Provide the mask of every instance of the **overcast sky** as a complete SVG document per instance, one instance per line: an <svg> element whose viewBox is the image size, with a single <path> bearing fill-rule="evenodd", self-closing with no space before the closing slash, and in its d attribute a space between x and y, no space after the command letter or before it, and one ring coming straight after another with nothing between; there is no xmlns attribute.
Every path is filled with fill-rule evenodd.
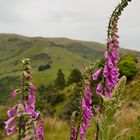
<svg viewBox="0 0 140 140"><path fill-rule="evenodd" d="M109 18L114 7L120 0L0 0L0 33L15 33L30 36L58 37L66 37L74 39L97 41L105 44L107 26ZM125 10L123 14L119 23L119 30L121 45L121 47L138 50L140 51L140 38L139 40L140 34L140 0L133 0Z"/></svg>

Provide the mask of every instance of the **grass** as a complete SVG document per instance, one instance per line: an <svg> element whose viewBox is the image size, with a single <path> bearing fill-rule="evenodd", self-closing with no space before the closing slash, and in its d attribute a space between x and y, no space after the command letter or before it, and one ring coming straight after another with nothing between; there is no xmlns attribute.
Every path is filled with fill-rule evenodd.
<svg viewBox="0 0 140 140"><path fill-rule="evenodd" d="M131 136L135 136L140 137L140 129L138 128L137 121L137 116L140 115L140 110L138 107L137 109L135 108L136 109L129 107L125 108L122 110L122 113L120 117L117 121L116 128L116 133L119 133L125 129L129 128L128 129L128 130L126 134L119 139L120 140L128 140Z"/></svg>
<svg viewBox="0 0 140 140"><path fill-rule="evenodd" d="M32 70L33 76L33 81L37 87L39 85L42 83L48 86L56 77L57 72L60 67L65 74L66 80L72 68L77 68L82 71L86 65L89 65L95 58L99 58L102 56L104 49L104 45L93 42L76 41L62 38L58 39L36 38L29 38L21 36L11 35L0 35L0 77L20 75L20 72L15 70L20 70L21 68L17 63L21 58L26 57L31 57L35 55L39 55L45 53L51 57L51 69L43 71L37 71L39 65L44 65L48 63L48 59L36 59L32 60L33 72ZM139 103L140 99L139 95L140 91L140 69L133 81L129 82L126 88L124 95L127 99L126 105L122 109L122 113L120 117L117 121L115 131L118 132L126 128L130 128L126 135L119 139L122 140L128 140L131 135L139 136L140 131L137 127L136 120L137 116L140 114ZM56 118L46 118L45 123L45 139L48 140L63 140L61 139L68 140L69 138L69 125L66 121L59 120ZM64 105L68 102L70 90L73 90L74 85L71 86L64 89L65 97L65 101L61 103L56 106L56 117L62 109ZM93 133L95 129L93 121L91 127L87 132L87 140L93 140L95 134ZM121 50L125 55L126 51L135 54L139 59L140 53L131 51ZM6 111L8 107L0 105L0 112L7 112ZM3 139L5 140L15 140L17 136L13 135L15 136L8 138ZM6 114L0 113L0 118L5 118ZM56 45L50 46L49 42L52 42ZM80 45L81 44L81 49L80 50ZM1 95L5 93L0 93ZM5 132L0 132L3 133Z"/></svg>

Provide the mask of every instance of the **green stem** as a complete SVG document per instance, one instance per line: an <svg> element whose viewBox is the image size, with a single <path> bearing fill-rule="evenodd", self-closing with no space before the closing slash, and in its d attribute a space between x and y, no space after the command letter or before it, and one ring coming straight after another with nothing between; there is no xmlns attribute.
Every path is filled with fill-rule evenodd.
<svg viewBox="0 0 140 140"><path fill-rule="evenodd" d="M100 130L99 125L97 120L96 125L96 140L99 140L99 134Z"/></svg>
<svg viewBox="0 0 140 140"><path fill-rule="evenodd" d="M34 121L32 121L32 126L34 133L34 140L37 140L36 129L34 123Z"/></svg>
<svg viewBox="0 0 140 140"><path fill-rule="evenodd" d="M25 76L23 72L22 77L22 83L21 87L22 85L21 98L22 102L24 102L24 94L25 88L24 90L25 86ZM18 140L21 140L21 129L22 125L21 127L22 120L22 116L20 116L19 125L18 138Z"/></svg>
<svg viewBox="0 0 140 140"><path fill-rule="evenodd" d="M79 131L80 125L80 121L78 121L78 125L76 135L76 140L78 140Z"/></svg>

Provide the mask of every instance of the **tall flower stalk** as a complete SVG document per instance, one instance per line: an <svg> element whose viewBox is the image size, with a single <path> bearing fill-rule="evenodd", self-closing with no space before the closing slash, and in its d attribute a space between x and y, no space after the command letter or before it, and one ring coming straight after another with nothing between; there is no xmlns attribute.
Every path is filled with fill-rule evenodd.
<svg viewBox="0 0 140 140"><path fill-rule="evenodd" d="M111 94L114 89L114 88L117 83L119 79L119 70L117 66L118 63L120 58L119 57L119 53L118 51L119 47L119 43L118 26L118 22L123 10L129 4L127 3L131 0L122 0L118 5L113 12L109 21L107 37L107 50L106 50L104 55L105 63L104 67L102 67L94 73L93 74L92 76L94 81L95 80L101 79L101 80L98 85L96 90L97 94L100 94L106 96L107 98L111 98L112 96Z"/></svg>
<svg viewBox="0 0 140 140"><path fill-rule="evenodd" d="M85 134L87 129L90 125L89 124L91 118L92 120L93 116L92 110L94 110L95 111L97 116L95 118L96 125L97 129L96 136L95 140L99 140L100 129L100 125L98 121L98 114L100 114L102 113L102 109L104 102L105 99L104 96L107 98L112 98L112 93L119 80L119 70L117 66L118 63L120 58L119 57L119 50L118 52L119 47L119 43L118 26L118 22L123 10L128 4L131 0L121 0L121 1L118 5L113 12L109 21L107 36L107 48L104 54L105 65L104 66L99 68L97 71L92 74L92 78L94 81L98 80L99 82L96 89L96 93L101 96L102 101L98 109L94 108L93 107L91 97L92 96L91 89L90 80L89 80L91 77L90 73L91 71L87 74L90 74L86 77L86 81L84 78L85 91L82 98L81 102L80 118L80 124L77 131L78 132L80 133L80 140L85 140ZM77 136L76 139L72 139L75 140L79 139L78 138Z"/></svg>
<svg viewBox="0 0 140 140"><path fill-rule="evenodd" d="M91 74L93 71L97 66L99 62L98 60L97 62L93 64L88 67L86 67L85 72L83 74L82 84L83 86L83 93L81 93L81 102L79 107L79 111L75 112L74 113L72 116L71 122L72 122L71 124L70 137L71 135L70 140L78 140L79 135L80 133L80 140L85 140L85 135L87 130L90 126L90 120L94 118L94 116L92 110L92 100L91 83L90 83L92 79ZM77 117L78 119L76 119ZM77 122L75 121L77 120Z"/></svg>
<svg viewBox="0 0 140 140"><path fill-rule="evenodd" d="M14 95L15 97L18 93L20 98L17 105L16 105L7 111L7 115L10 117L5 123L5 128L8 136L12 134L16 131L18 131L18 140L20 140L23 138L26 140L34 139L35 140L42 140L44 139L43 128L43 122L42 120L39 124L38 133L36 128L37 124L37 120L39 119L40 113L35 110L35 93L36 89L32 82L32 78L30 64L30 60L28 59L24 59L21 61L23 69L22 76L21 88L17 90L14 91Z"/></svg>
<svg viewBox="0 0 140 140"><path fill-rule="evenodd" d="M100 106L100 114L102 114L102 107L104 103L104 96L107 98L112 98L112 95L113 91L119 80L119 69L117 66L118 63L120 58L119 57L119 50L118 50L120 45L119 44L118 26L118 22L122 13L123 10L124 12L124 8L127 7L128 3L132 0L121 0L121 1L118 5L113 12L109 21L107 36L107 48L104 54L105 65L102 67L101 67L94 73L92 75L93 81L98 80L100 81L97 86L96 91L97 94L101 95L102 99L102 102ZM97 118L96 122L97 126L96 140L100 139L99 138L100 127Z"/></svg>

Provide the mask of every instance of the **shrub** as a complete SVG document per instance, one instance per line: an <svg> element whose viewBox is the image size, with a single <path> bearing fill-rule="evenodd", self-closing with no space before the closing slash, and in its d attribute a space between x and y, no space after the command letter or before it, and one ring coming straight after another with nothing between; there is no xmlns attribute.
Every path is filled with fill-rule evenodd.
<svg viewBox="0 0 140 140"><path fill-rule="evenodd" d="M42 71L48 69L52 68L51 67L51 65L49 64L45 64L47 65L40 65L38 69L38 71Z"/></svg>
<svg viewBox="0 0 140 140"><path fill-rule="evenodd" d="M126 76L128 80L132 80L134 77L137 71L137 66L136 62L137 64L137 60L134 56L128 55L124 57L120 60L120 61L118 65L118 68L119 66L121 76L125 75Z"/></svg>
<svg viewBox="0 0 140 140"><path fill-rule="evenodd" d="M68 78L68 84L77 83L81 81L82 77L82 76L81 72L77 69L73 69L70 74Z"/></svg>
<svg viewBox="0 0 140 140"><path fill-rule="evenodd" d="M47 97L47 102L51 104L53 106L64 101L65 97L66 96L62 93L54 93L50 92L52 93L48 93L46 99Z"/></svg>
<svg viewBox="0 0 140 140"><path fill-rule="evenodd" d="M57 77L55 81L55 87L58 88L63 89L65 86L65 76L61 69L59 69L57 75Z"/></svg>

